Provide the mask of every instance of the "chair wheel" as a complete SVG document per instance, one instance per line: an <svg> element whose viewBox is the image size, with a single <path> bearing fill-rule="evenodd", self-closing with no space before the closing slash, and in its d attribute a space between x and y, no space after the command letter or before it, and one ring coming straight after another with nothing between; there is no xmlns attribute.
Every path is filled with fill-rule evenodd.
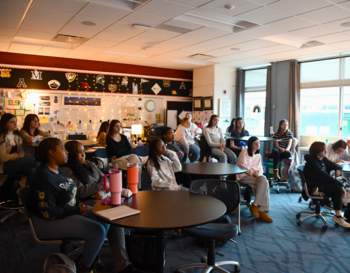
<svg viewBox="0 0 350 273"><path fill-rule="evenodd" d="M328 226L322 226L322 230L325 231L328 229Z"/></svg>
<svg viewBox="0 0 350 273"><path fill-rule="evenodd" d="M276 190L277 194L279 194L281 192L278 190Z"/></svg>
<svg viewBox="0 0 350 273"><path fill-rule="evenodd" d="M235 268L234 273L239 273L241 270L239 266L237 265L235 265Z"/></svg>
<svg viewBox="0 0 350 273"><path fill-rule="evenodd" d="M300 226L302 222L298 221L297 224L299 226Z"/></svg>
<svg viewBox="0 0 350 273"><path fill-rule="evenodd" d="M300 218L301 214L299 212L297 215L296 213L296 218Z"/></svg>

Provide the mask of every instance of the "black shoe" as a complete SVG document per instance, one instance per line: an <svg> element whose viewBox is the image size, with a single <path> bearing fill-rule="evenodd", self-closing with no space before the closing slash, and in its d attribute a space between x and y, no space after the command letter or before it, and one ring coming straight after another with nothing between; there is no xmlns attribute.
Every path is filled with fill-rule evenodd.
<svg viewBox="0 0 350 273"><path fill-rule="evenodd" d="M129 264L128 266L121 271L117 272L120 273L145 273L145 271L137 269L133 264Z"/></svg>

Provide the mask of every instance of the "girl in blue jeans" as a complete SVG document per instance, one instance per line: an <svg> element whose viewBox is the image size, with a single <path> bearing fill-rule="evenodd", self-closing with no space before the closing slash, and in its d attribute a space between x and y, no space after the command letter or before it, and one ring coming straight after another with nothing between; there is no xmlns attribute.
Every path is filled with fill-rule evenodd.
<svg viewBox="0 0 350 273"><path fill-rule="evenodd" d="M41 164L32 176L30 188L31 190L31 211L38 216L42 218L46 222L36 228L39 239L51 239L78 238L85 241L84 249L81 258L78 262L78 272L84 272L95 273L100 272L100 265L94 260L103 244L110 225L95 217L90 207L80 202L76 197L77 187L75 183L59 166L67 163L67 152L59 139L53 138L47 138L40 143L37 151L38 155L38 160ZM114 237L109 234L109 244L113 250L113 245L120 244L116 233ZM138 272L128 266L120 272Z"/></svg>

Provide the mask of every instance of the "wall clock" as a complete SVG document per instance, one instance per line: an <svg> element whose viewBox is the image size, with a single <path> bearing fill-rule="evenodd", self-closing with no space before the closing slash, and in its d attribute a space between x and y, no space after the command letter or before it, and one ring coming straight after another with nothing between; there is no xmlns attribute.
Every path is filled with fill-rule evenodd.
<svg viewBox="0 0 350 273"><path fill-rule="evenodd" d="M145 103L145 107L146 111L151 112L153 112L155 109L156 105L154 101L152 100L147 100Z"/></svg>

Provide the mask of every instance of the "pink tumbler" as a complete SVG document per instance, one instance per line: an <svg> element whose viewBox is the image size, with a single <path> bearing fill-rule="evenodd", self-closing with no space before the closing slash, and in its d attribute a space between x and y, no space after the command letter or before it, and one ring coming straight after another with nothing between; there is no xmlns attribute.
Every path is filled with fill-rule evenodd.
<svg viewBox="0 0 350 273"><path fill-rule="evenodd" d="M133 164L128 163L127 166L127 183L128 181L129 188L133 194L137 194L138 189L139 177L139 167L137 163L133 163Z"/></svg>
<svg viewBox="0 0 350 273"><path fill-rule="evenodd" d="M122 182L122 175L120 171L116 171L115 173L107 174L104 177L104 185L105 189L111 192L111 204L114 205L120 205L121 203ZM107 187L107 183L106 178L109 177L109 188Z"/></svg>

